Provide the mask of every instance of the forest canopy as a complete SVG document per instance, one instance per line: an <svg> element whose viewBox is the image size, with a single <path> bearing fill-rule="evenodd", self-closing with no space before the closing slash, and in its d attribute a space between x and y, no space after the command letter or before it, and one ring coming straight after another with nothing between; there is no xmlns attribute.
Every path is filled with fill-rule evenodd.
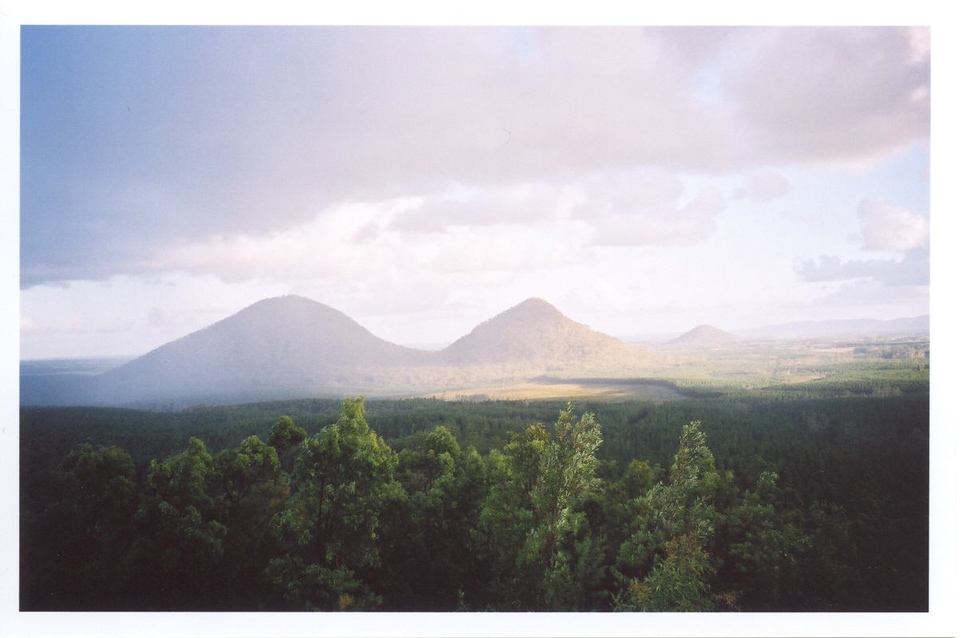
<svg viewBox="0 0 963 638"><path fill-rule="evenodd" d="M21 608L27 610L756 611L921 611L927 609L927 494L928 396L916 395L771 400L699 399L671 402L601 402L585 405L532 401L445 402L432 400L279 402L162 413L109 409L22 409Z"/></svg>

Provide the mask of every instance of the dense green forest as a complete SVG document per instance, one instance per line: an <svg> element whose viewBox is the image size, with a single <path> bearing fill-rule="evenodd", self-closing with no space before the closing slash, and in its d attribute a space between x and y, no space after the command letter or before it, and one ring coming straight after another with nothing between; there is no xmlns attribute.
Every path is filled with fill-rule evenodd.
<svg viewBox="0 0 963 638"><path fill-rule="evenodd" d="M21 609L42 610L779 611L926 611L928 596L928 486L929 400L927 380L909 375L899 381L813 382L773 389L718 392L708 386L675 401L480 401L324 399L194 408L177 412L92 408L21 408Z"/></svg>

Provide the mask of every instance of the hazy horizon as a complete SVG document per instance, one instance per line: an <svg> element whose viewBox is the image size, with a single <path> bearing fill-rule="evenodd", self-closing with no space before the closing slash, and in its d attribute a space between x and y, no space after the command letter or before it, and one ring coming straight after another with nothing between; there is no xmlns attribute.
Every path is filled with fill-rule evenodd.
<svg viewBox="0 0 963 638"><path fill-rule="evenodd" d="M644 345L648 343L652 345L663 343L687 333L695 328L708 324L699 324L686 327L681 330L657 333L645 333L618 335L614 334L608 335L627 343ZM134 359L146 354L150 351L121 353L109 355L78 355L63 357L44 357L20 358L21 363L67 360L114 360L120 362ZM465 328L456 338L446 342L433 342L387 341L401 346L428 351L434 351L443 349L462 337L466 336L478 326L510 308L506 308L491 317L487 317L481 320L476 324ZM807 322L788 322L781 324L772 324L731 328L716 326L710 327L737 334L744 333L748 334L769 328L808 323ZM872 317L853 318L851 321L874 321ZM195 331L171 338L172 341L188 336ZM925 315L910 317L898 317L893 319L915 319ZM577 323L587 325L573 317L566 317ZM817 321L813 323L834 323L833 319L823 322ZM836 334L834 338L842 338L848 335ZM375 337L384 338L377 334L372 333ZM202 330L210 326L203 326L198 330ZM593 326L586 326L593 330ZM368 328L362 324L362 328ZM797 338L807 338L802 336Z"/></svg>
<svg viewBox="0 0 963 638"><path fill-rule="evenodd" d="M137 355L213 323L265 297L297 293L340 310L383 339L402 344L449 344L483 321L531 296L546 299L569 317L611 336L682 333L702 323L730 330L798 321L913 317L929 313L930 44L928 27L134 27L22 26L21 39L20 359Z"/></svg>

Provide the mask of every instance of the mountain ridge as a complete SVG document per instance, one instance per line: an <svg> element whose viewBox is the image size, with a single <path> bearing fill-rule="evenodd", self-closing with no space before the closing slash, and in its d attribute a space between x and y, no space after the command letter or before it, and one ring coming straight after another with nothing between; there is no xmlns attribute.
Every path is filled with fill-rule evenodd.
<svg viewBox="0 0 963 638"><path fill-rule="evenodd" d="M706 347L718 347L735 344L741 342L742 338L732 333L728 332L707 324L701 324L667 343L671 345Z"/></svg>
<svg viewBox="0 0 963 638"><path fill-rule="evenodd" d="M458 387L479 382L514 380L570 370L585 372L601 369L625 369L640 364L649 354L575 322L544 300L531 298L485 321L441 351L433 352L398 345L377 337L346 314L316 301L295 295L260 300L230 316L168 343L99 375L71 381L69 397L88 403L112 405L171 401L220 402L225 396L246 399L312 396L343 393L381 392L393 387L400 393L415 387Z"/></svg>
<svg viewBox="0 0 963 638"><path fill-rule="evenodd" d="M905 333L929 333L930 314L885 320L869 318L834 320L816 320L782 323L747 329L733 330L734 334L747 338L760 339L796 339L830 337L870 336Z"/></svg>
<svg viewBox="0 0 963 638"><path fill-rule="evenodd" d="M627 354L631 347L615 338L593 330L570 319L549 303L539 298L531 298L481 323L470 332L440 351L439 359L448 365L460 366L481 363L500 363L524 361L560 365L588 365L601 356L611 355L619 351Z"/></svg>
<svg viewBox="0 0 963 638"><path fill-rule="evenodd" d="M594 330L571 319L542 298L530 298L476 325L471 331L438 351L402 346L377 337L345 313L305 297L288 295L260 300L234 314L99 374L35 374L21 366L20 393L22 405L187 405L359 394L375 396L415 396L470 388L504 386L541 378L614 378L644 374L654 366L672 365L674 346L724 347L751 336L742 330L732 334L703 324L688 332L656 353ZM929 316L903 320L867 322L811 322L799 324L813 331L854 330L865 324L881 331L928 329Z"/></svg>

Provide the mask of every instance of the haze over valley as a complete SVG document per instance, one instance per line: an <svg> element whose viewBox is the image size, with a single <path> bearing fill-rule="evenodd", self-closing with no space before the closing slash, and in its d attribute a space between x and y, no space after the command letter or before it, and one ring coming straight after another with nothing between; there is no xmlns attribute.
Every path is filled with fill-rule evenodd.
<svg viewBox="0 0 963 638"><path fill-rule="evenodd" d="M26 364L21 373L21 404L182 405L354 394L373 396L514 397L609 394L663 398L677 395L655 380L690 378L689 365L695 359L710 367L706 355L716 351L775 352L787 342L753 342L705 323L665 343L629 344L573 321L544 299L531 298L487 320L446 347L433 351L404 347L379 338L340 311L304 297L289 295L262 300L227 318L114 367L66 370ZM891 333L925 340L928 333L925 318L889 324ZM856 336L854 324L828 326L820 336L834 335L838 340ZM781 328L781 335L812 336L812 325L807 333ZM878 336L887 332L877 323L869 322Z"/></svg>

